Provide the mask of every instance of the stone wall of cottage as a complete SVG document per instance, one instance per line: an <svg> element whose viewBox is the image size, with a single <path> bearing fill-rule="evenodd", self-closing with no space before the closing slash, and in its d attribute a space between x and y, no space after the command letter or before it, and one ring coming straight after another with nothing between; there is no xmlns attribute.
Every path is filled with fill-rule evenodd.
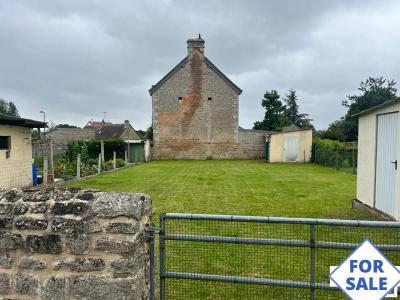
<svg viewBox="0 0 400 300"><path fill-rule="evenodd" d="M82 190L74 188L51 188L35 191L16 189L0 192L0 298L25 299L149 299L149 252L145 228L152 223L152 209L150 197L145 194L119 193L107 193L94 190Z"/></svg>

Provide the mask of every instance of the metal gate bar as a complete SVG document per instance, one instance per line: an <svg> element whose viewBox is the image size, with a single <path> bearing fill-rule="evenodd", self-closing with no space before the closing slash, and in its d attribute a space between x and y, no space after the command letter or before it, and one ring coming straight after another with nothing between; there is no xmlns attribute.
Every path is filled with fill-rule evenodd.
<svg viewBox="0 0 400 300"><path fill-rule="evenodd" d="M316 241L314 232L317 225L337 226L361 227L370 228L400 228L400 222L372 221L331 219L284 218L278 217L264 217L221 215L193 214L168 213L160 215L160 299L166 300L166 279L168 278L224 282L235 283L244 283L248 284L285 287L309 289L309 293L310 299L314 299L316 289L337 289L325 283L315 282L315 261L316 249L353 249L359 244L353 243ZM266 278L247 277L178 272L167 272L165 264L166 248L166 241L184 241L214 243L226 243L243 244L266 245L297 247L304 247L310 249L310 281L297 281ZM295 240L233 237L220 236L173 234L167 234L166 219L206 220L266 223L297 224L309 225L309 240ZM377 245L381 250L390 251L400 251L400 245L396 244L379 244Z"/></svg>

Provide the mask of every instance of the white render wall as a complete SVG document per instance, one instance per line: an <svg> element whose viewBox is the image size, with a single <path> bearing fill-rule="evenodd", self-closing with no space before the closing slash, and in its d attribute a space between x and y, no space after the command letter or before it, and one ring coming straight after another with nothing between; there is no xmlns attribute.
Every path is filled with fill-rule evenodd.
<svg viewBox="0 0 400 300"><path fill-rule="evenodd" d="M0 125L0 136L11 136L11 148L10 157L6 159L6 150L0 150L0 189L4 189L16 187L27 187L32 185L32 154L31 131L29 128L18 126L4 125Z"/></svg>
<svg viewBox="0 0 400 300"><path fill-rule="evenodd" d="M385 108L378 110L372 112L359 118L358 149L357 186L357 199L363 203L371 207L374 207L375 182L375 170L376 146L377 116L381 114L400 111L400 104L398 103ZM398 151L397 158L399 162L399 166L397 171L396 186L396 212L394 217L398 220L400 220L400 136L398 138L397 153ZM398 127L398 134L400 135L400 129ZM398 123L400 128L400 123L399 121Z"/></svg>

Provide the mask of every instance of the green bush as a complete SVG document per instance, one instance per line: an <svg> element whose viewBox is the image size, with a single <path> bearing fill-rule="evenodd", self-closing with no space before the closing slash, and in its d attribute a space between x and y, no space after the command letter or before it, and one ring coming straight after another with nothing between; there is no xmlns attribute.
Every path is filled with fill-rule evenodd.
<svg viewBox="0 0 400 300"><path fill-rule="evenodd" d="M101 151L101 140L78 140L76 141L70 141L67 146L67 150L66 157L71 161L76 161L77 155L81 153L81 158L82 162L86 163L88 159L98 159L99 154ZM115 151L117 157L124 157L125 153L125 143L121 140L103 140L104 144L104 155L106 161L113 159L113 152Z"/></svg>
<svg viewBox="0 0 400 300"><path fill-rule="evenodd" d="M117 168L124 167L125 165L125 161L122 159L116 159L116 166Z"/></svg>

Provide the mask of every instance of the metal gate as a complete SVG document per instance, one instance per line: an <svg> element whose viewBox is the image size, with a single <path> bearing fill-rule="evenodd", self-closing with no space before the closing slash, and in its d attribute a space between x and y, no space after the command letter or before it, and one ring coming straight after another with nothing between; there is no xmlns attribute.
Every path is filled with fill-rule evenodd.
<svg viewBox="0 0 400 300"><path fill-rule="evenodd" d="M375 200L375 207L391 216L395 216L395 201L396 181L397 157L398 117L399 113L391 113L380 115L378 115L377 119L376 164Z"/></svg>
<svg viewBox="0 0 400 300"><path fill-rule="evenodd" d="M167 213L160 216L159 265L159 274L160 284L158 292L161 299L345 299L344 295L335 288L330 287L328 278L330 266L336 266L349 255L360 242L367 238L377 245L395 265L400 265L400 222L394 222L292 218L188 214ZM153 296L155 295L153 280Z"/></svg>

